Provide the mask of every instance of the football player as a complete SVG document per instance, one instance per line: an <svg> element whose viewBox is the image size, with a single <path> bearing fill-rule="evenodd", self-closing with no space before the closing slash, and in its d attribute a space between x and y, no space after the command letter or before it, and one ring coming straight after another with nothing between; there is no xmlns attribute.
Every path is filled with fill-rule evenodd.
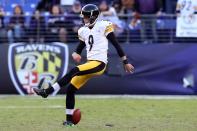
<svg viewBox="0 0 197 131"><path fill-rule="evenodd" d="M81 60L81 55L80 55L84 47L86 47L87 55L87 62L84 64L79 65L70 70L65 76L48 88L46 89L34 89L34 90L38 96L39 95L45 98L50 94L55 91L59 90L60 88L65 86L68 85L67 89L66 98L66 121L62 123L64 124L62 125L69 126L73 126L72 119L72 115L74 110L75 102L75 95L76 91L80 89L89 79L95 76L101 75L105 71L107 62L108 40L113 44L117 51L124 65L125 71L128 72L132 73L134 71L134 67L129 63L127 57L118 43L115 37L112 23L107 21L97 21L99 16L99 10L97 6L92 4L88 4L83 7L81 12L81 16L83 19L84 26L82 27L78 30L78 34L79 40L80 42L72 56L75 61L79 63Z"/></svg>

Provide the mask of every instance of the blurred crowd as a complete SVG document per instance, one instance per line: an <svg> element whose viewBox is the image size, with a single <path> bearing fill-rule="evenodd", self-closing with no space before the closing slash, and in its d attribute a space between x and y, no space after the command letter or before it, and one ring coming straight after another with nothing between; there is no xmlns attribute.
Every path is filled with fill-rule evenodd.
<svg viewBox="0 0 197 131"><path fill-rule="evenodd" d="M77 32L81 25L82 25L82 21L80 17L80 12L83 5L87 3L92 3L92 1L88 2L83 0L79 1L78 0L74 1L73 5L69 7L64 7L60 5L60 1L56 0L55 1L41 0L37 5L33 13L28 22L23 10L22 6L18 4L14 6L12 14L9 17L8 23L4 21L5 17L7 17L3 6L0 6L0 43L4 43L23 42L23 41L28 42L62 42L66 43L73 42L77 42ZM156 19L164 13L163 8L164 7L163 0L112 0L114 1L106 0L100 0L96 2L101 12L99 20L108 20L112 22L114 26L115 32L118 38L124 35L127 29L131 30L137 28L140 24L141 42L144 43L153 42L157 42L158 38L156 30ZM151 29L152 34L151 39L147 37L147 30Z"/></svg>

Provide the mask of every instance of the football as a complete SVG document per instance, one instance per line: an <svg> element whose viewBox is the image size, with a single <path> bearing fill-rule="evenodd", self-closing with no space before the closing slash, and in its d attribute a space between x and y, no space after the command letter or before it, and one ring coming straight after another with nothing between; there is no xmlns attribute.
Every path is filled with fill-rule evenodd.
<svg viewBox="0 0 197 131"><path fill-rule="evenodd" d="M72 120L73 124L76 124L74 125L78 124L81 119L81 113L80 109L75 109L73 113Z"/></svg>

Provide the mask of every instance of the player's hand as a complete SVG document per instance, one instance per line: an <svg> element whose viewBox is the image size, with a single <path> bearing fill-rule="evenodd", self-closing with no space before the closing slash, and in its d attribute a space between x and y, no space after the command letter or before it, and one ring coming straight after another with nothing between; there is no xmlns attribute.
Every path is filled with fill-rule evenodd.
<svg viewBox="0 0 197 131"><path fill-rule="evenodd" d="M134 71L134 66L128 63L129 64L124 64L124 68L126 72L133 73Z"/></svg>
<svg viewBox="0 0 197 131"><path fill-rule="evenodd" d="M75 62L76 61L78 63L80 63L81 59L81 56L75 52L72 54L72 56Z"/></svg>

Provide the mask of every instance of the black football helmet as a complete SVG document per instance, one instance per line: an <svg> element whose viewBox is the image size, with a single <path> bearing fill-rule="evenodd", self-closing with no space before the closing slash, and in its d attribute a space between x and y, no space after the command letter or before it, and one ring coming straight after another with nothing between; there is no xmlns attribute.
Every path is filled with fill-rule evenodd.
<svg viewBox="0 0 197 131"><path fill-rule="evenodd" d="M92 4L88 4L84 6L81 11L81 15L80 15L84 20L84 18L88 18L89 20L88 24L87 22L86 24L84 21L83 19L83 24L84 22L85 26L89 27L94 25L96 22L98 18L100 12L99 11L98 7L96 5Z"/></svg>

